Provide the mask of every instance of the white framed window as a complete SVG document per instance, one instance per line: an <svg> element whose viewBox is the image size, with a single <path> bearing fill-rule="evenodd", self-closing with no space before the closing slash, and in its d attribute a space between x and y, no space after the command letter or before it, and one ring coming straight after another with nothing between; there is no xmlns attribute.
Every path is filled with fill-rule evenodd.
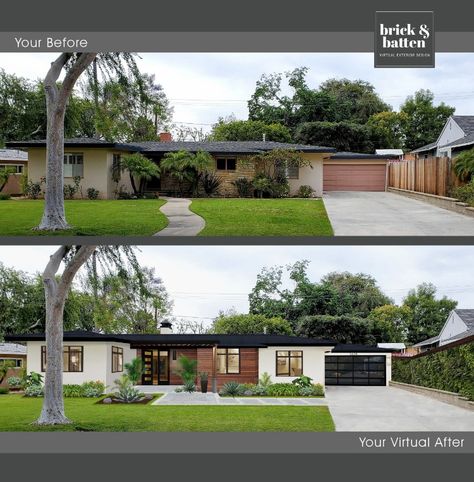
<svg viewBox="0 0 474 482"><path fill-rule="evenodd" d="M8 168L13 169L15 174L22 174L24 170L24 165L20 164L0 164L0 170L5 170Z"/></svg>
<svg viewBox="0 0 474 482"><path fill-rule="evenodd" d="M78 176L83 177L83 153L64 153L64 177L74 177Z"/></svg>

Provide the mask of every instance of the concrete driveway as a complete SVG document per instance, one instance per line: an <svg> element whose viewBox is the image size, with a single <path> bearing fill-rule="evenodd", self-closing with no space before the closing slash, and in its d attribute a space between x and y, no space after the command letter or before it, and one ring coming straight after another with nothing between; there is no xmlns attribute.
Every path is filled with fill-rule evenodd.
<svg viewBox="0 0 474 482"><path fill-rule="evenodd" d="M425 396L413 393L395 387L353 387L331 386L326 388L326 399L336 426L336 431L474 431L474 412L438 401Z"/></svg>
<svg viewBox="0 0 474 482"><path fill-rule="evenodd" d="M327 212L333 228L335 235L356 236L439 236L474 235L474 218L433 206L427 203L407 198L397 194L385 192L327 192L323 197Z"/></svg>

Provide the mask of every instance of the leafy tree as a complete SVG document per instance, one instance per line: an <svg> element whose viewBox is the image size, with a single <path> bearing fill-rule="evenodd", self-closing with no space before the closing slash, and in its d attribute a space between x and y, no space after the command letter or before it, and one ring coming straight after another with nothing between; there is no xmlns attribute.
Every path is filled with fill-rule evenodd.
<svg viewBox="0 0 474 482"><path fill-rule="evenodd" d="M340 151L350 151L372 153L374 149L372 141L372 132L368 126L347 122L321 122L306 122L299 125L295 132L295 142L300 143L318 145L324 145L329 147L333 147Z"/></svg>
<svg viewBox="0 0 474 482"><path fill-rule="evenodd" d="M159 177L160 173L160 169L156 163L146 157L142 153L135 153L124 155L121 159L121 166L123 170L127 170L129 173L131 185L135 195L138 196L142 196L144 191L146 182L154 177Z"/></svg>
<svg viewBox="0 0 474 482"><path fill-rule="evenodd" d="M461 181L469 182L472 179L474 179L474 148L462 152L457 156L455 157L455 161L453 164L453 169L456 174Z"/></svg>
<svg viewBox="0 0 474 482"><path fill-rule="evenodd" d="M208 152L200 151L194 153L182 150L175 152L170 152L166 153L160 164L162 170L168 173L177 180L181 196L184 192L186 183L190 184L192 194L197 194L199 179L201 174L208 171L214 167L214 160Z"/></svg>
<svg viewBox="0 0 474 482"><path fill-rule="evenodd" d="M431 337L438 335L446 320L450 312L457 307L457 302L444 296L441 298L436 299L436 287L429 283L422 283L415 289L410 290L403 301L403 306L410 308L413 314L411 319L407 326L407 341L412 344L417 343Z"/></svg>
<svg viewBox="0 0 474 482"><path fill-rule="evenodd" d="M370 325L366 320L350 315L335 316L325 315L317 315L315 316L305 316L300 319L297 324L295 330L298 336L312 337L321 339L334 340L340 343L369 344L373 344L377 341L372 334Z"/></svg>
<svg viewBox="0 0 474 482"><path fill-rule="evenodd" d="M292 327L288 321L280 317L275 316L270 318L262 315L231 313L222 313L213 321L213 325L211 330L213 333L224 334L267 334L292 335Z"/></svg>
<svg viewBox="0 0 474 482"><path fill-rule="evenodd" d="M400 113L389 111L373 114L368 120L367 125L371 130L372 141L375 148L384 148L401 149L404 145L404 130L408 121L407 113L401 112Z"/></svg>
<svg viewBox="0 0 474 482"><path fill-rule="evenodd" d="M455 108L448 105L442 102L437 106L434 105L434 94L429 90L421 89L412 96L409 96L399 110L407 116L407 121L403 128L405 140L405 147L408 149L414 149L430 143L436 141L440 132L447 120L454 112Z"/></svg>
<svg viewBox="0 0 474 482"><path fill-rule="evenodd" d="M127 375L129 379L133 385L138 385L144 372L144 368L142 358L136 357L129 362L124 365Z"/></svg>
<svg viewBox="0 0 474 482"><path fill-rule="evenodd" d="M247 159L241 159L240 162L244 164L247 163L251 163L255 164L257 171L269 177L274 177L281 175L286 178L286 169L290 167L305 167L311 165L311 161L305 158L299 151L291 149L285 149L278 148L251 156Z"/></svg>
<svg viewBox="0 0 474 482"><path fill-rule="evenodd" d="M276 123L268 124L262 121L242 120L235 120L226 122L224 119L220 119L212 128L211 139L215 141L262 141L264 136L267 141L284 142L291 142L291 135L289 129L281 124Z"/></svg>
<svg viewBox="0 0 474 482"><path fill-rule="evenodd" d="M373 309L369 314L368 319L372 324L371 330L378 342L405 342L408 327L411 323L413 315L411 308L407 306L385 305Z"/></svg>

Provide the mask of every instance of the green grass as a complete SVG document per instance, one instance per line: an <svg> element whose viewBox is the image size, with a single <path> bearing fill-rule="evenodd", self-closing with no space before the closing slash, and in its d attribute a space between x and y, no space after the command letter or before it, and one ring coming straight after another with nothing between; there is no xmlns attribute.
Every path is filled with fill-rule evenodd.
<svg viewBox="0 0 474 482"><path fill-rule="evenodd" d="M167 218L159 209L166 201L154 200L75 200L65 201L66 217L68 222L73 228L69 230L49 232L32 230L39 224L42 216L44 200L20 200L0 201L0 236L49 235L87 235L150 236L163 229L167 224Z"/></svg>
<svg viewBox="0 0 474 482"><path fill-rule="evenodd" d="M205 219L207 226L198 234L202 236L333 236L333 231L322 200L306 199L194 199L190 207L191 210Z"/></svg>
<svg viewBox="0 0 474 482"><path fill-rule="evenodd" d="M32 399L16 395L1 395L0 400L0 431L135 431L182 432L194 431L199 432L214 432L301 431L334 431L334 423L327 407L293 406L178 406L152 405L108 405L96 404L96 399L65 399L66 415L74 422L69 425L53 427L40 427L31 423L38 417L41 409L42 399Z"/></svg>

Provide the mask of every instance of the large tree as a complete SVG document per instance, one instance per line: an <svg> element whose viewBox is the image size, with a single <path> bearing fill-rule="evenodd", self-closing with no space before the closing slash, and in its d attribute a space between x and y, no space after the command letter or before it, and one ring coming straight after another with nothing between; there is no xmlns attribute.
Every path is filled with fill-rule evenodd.
<svg viewBox="0 0 474 482"><path fill-rule="evenodd" d="M46 324L45 328L46 340L46 368L43 407L37 423L43 425L65 424L69 422L64 410L63 387L63 344L64 322L64 307L76 275L81 268L93 259L97 266L98 262L105 270L113 267L122 271L127 264L140 278L140 267L136 259L133 248L127 245L119 246L105 246L83 245L81 246L60 246L51 256L42 275L46 304ZM65 265L62 273L58 275L61 265ZM88 269L93 269L90 264Z"/></svg>
<svg viewBox="0 0 474 482"><path fill-rule="evenodd" d="M289 129L281 124L276 123L268 124L259 120L235 120L227 121L220 119L213 127L210 138L215 141L263 141L261 140L280 142L291 142L291 135Z"/></svg>
<svg viewBox="0 0 474 482"><path fill-rule="evenodd" d="M69 228L65 215L63 190L64 184L63 168L64 146L64 123L67 106L79 78L85 72L97 79L97 72L99 67L105 76L116 75L124 86L131 85L133 79L139 78L140 74L133 55L129 53L63 53L52 63L44 81L44 88L46 96L47 130L46 140L47 148L45 202L43 216L38 229L43 230L60 230ZM60 77L64 73L64 77L59 84ZM90 67L94 62L94 68Z"/></svg>
<svg viewBox="0 0 474 482"><path fill-rule="evenodd" d="M408 149L414 149L433 142L437 139L448 118L454 113L455 108L448 105L442 102L438 105L434 105L434 94L429 90L421 89L412 96L409 96L399 110L407 116L407 121L403 127L403 131L405 139L405 147Z"/></svg>
<svg viewBox="0 0 474 482"><path fill-rule="evenodd" d="M213 325L210 332L220 334L270 334L289 335L293 334L291 324L286 320L278 316L268 317L263 315L247 314L242 314L231 311L227 313L220 313L218 317L213 321Z"/></svg>

